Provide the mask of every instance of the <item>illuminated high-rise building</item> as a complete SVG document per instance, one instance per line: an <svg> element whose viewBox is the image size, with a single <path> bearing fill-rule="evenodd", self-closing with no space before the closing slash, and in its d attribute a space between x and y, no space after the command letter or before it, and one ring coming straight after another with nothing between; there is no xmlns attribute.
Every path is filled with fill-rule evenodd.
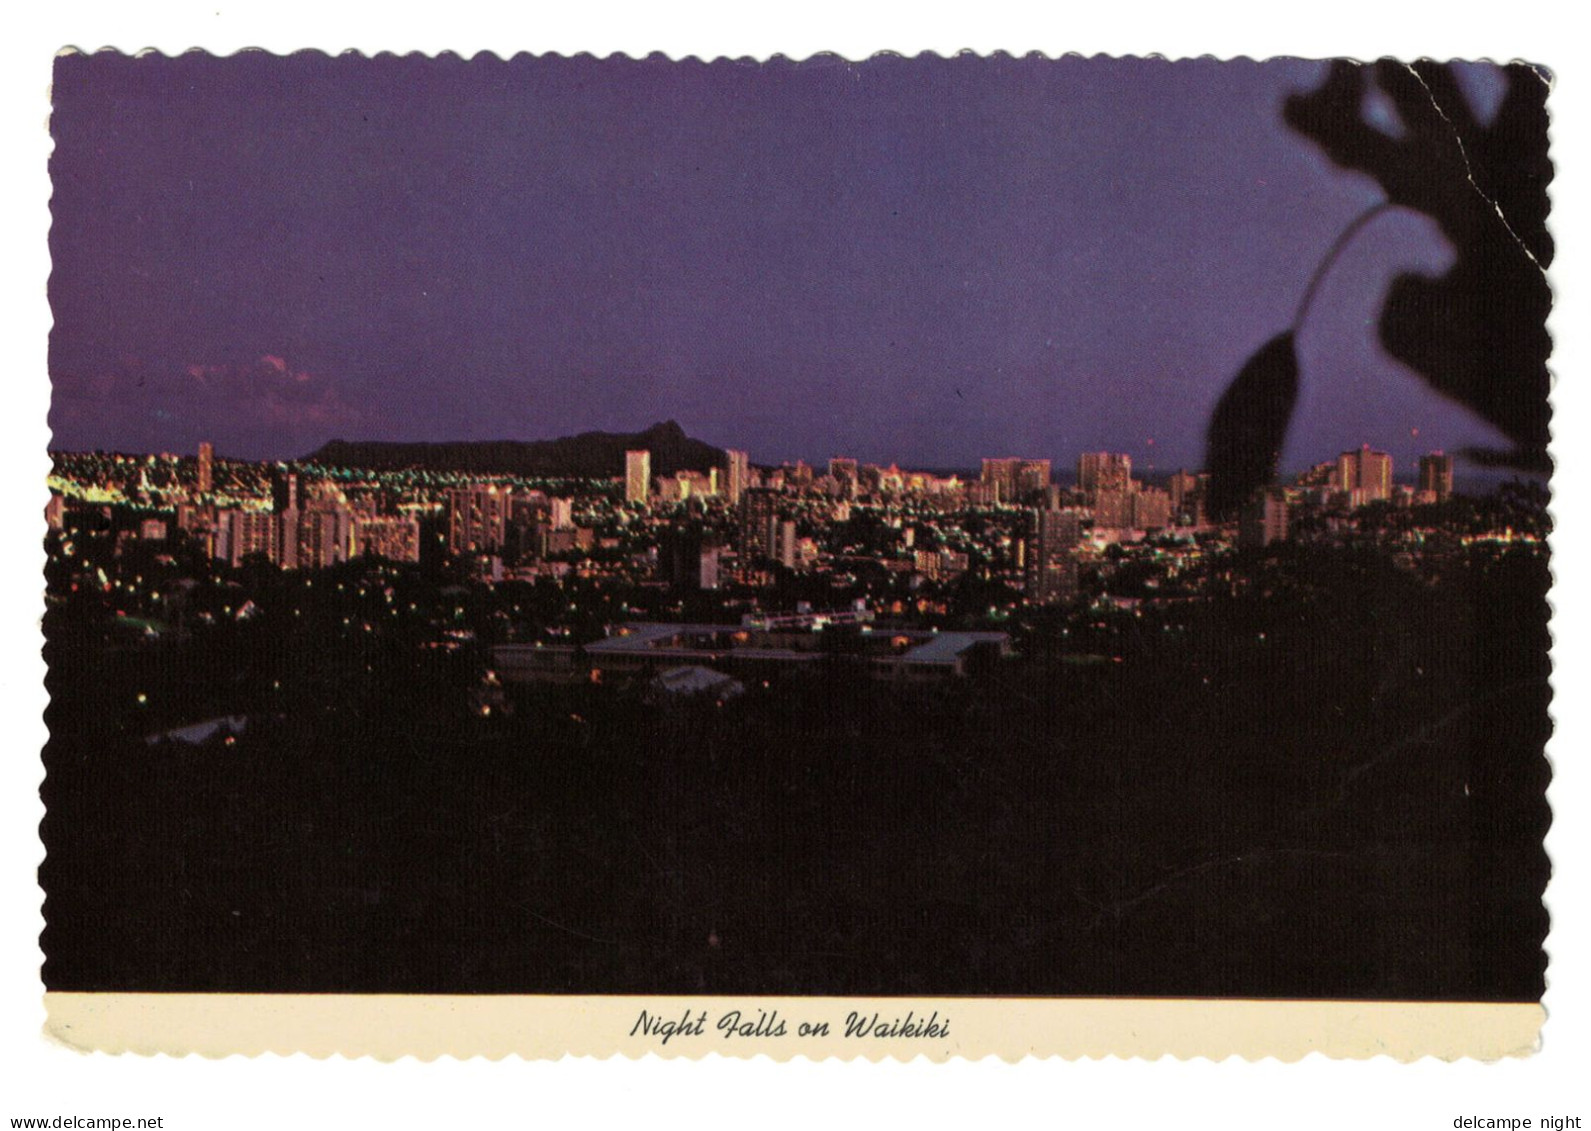
<svg viewBox="0 0 1591 1131"><path fill-rule="evenodd" d="M513 500L511 488L494 485L448 489L447 494L449 526L448 543L450 555L500 552L507 540L508 522Z"/></svg>
<svg viewBox="0 0 1591 1131"><path fill-rule="evenodd" d="M625 502L634 505L645 505L648 501L651 482L651 453L647 450L626 451Z"/></svg>
<svg viewBox="0 0 1591 1131"><path fill-rule="evenodd" d="M1028 459L1021 461L1015 471L1014 482L1017 498L1021 499L1037 494L1046 494L1051 484L1052 474L1051 462L1047 459Z"/></svg>
<svg viewBox="0 0 1591 1131"><path fill-rule="evenodd" d="M1196 525L1203 525L1205 521L1204 499L1209 479L1208 474L1195 474L1180 470L1170 479L1169 487L1172 521L1188 521Z"/></svg>
<svg viewBox="0 0 1591 1131"><path fill-rule="evenodd" d="M1338 460L1336 489L1349 493L1362 492L1354 497L1367 501L1390 499L1392 492L1393 460L1390 454L1373 450L1366 443L1360 450L1341 453Z"/></svg>
<svg viewBox="0 0 1591 1131"><path fill-rule="evenodd" d="M300 513L295 505L285 509L276 509L275 516L279 529L278 538L280 550L278 563L283 569L292 570L299 568Z"/></svg>
<svg viewBox="0 0 1591 1131"><path fill-rule="evenodd" d="M215 544L217 556L238 567L249 556L261 555L274 564L279 564L281 531L278 516L264 511L227 510L219 513L220 526Z"/></svg>
<svg viewBox="0 0 1591 1131"><path fill-rule="evenodd" d="M1297 474L1294 480L1296 486L1308 488L1321 488L1334 489L1341 479L1338 460L1334 459L1313 466Z"/></svg>
<svg viewBox="0 0 1591 1131"><path fill-rule="evenodd" d="M1421 457L1419 461L1419 491L1430 492L1438 502L1444 501L1452 495L1453 487L1453 458L1441 451L1434 451Z"/></svg>
<svg viewBox="0 0 1591 1131"><path fill-rule="evenodd" d="M687 473L682 471L673 476L659 477L655 482L657 499L662 503L684 502L691 497L693 484Z"/></svg>
<svg viewBox="0 0 1591 1131"><path fill-rule="evenodd" d="M1080 541L1080 523L1078 513L1068 510L1044 509L1033 512L1033 530L1029 549L1024 553L1028 601L1039 604L1048 604L1068 600L1077 593L1077 576L1075 550Z"/></svg>
<svg viewBox="0 0 1591 1131"><path fill-rule="evenodd" d="M797 524L791 520L783 520L778 523L777 534L776 557L779 563L787 568L794 569L797 563L796 545Z"/></svg>
<svg viewBox="0 0 1591 1131"><path fill-rule="evenodd" d="M986 483L979 481L968 484L965 494L967 505L975 507L985 507L992 506L1000 502L1000 489L998 484Z"/></svg>
<svg viewBox="0 0 1591 1131"><path fill-rule="evenodd" d="M1126 454L1099 452L1091 452L1078 455L1077 487L1092 497L1098 491L1126 491L1130 489L1132 465L1130 456Z"/></svg>
<svg viewBox="0 0 1591 1131"><path fill-rule="evenodd" d="M738 504L743 493L751 486L749 475L749 457L747 452L742 450L730 450L726 452L728 462L726 484L726 498L730 505Z"/></svg>
<svg viewBox="0 0 1591 1131"><path fill-rule="evenodd" d="M778 536L779 506L779 492L768 489L752 489L744 493L740 503L738 551L743 566L774 557Z"/></svg>
<svg viewBox="0 0 1591 1131"><path fill-rule="evenodd" d="M213 444L207 440L199 444L198 457L197 491L200 496L209 495L213 489Z"/></svg>
<svg viewBox="0 0 1591 1131"><path fill-rule="evenodd" d="M1000 501L1008 504L1021 502L1037 493L1046 491L1051 481L1051 462L1047 459L1032 459L1013 457L983 458L979 482L997 487Z"/></svg>
<svg viewBox="0 0 1591 1131"><path fill-rule="evenodd" d="M415 518L392 515L360 517L355 519L352 534L354 556L378 556L392 561L415 562L419 561L419 523Z"/></svg>
<svg viewBox="0 0 1591 1131"><path fill-rule="evenodd" d="M1094 491L1094 525L1097 530L1124 530L1132 527L1134 519L1134 493L1124 488L1105 488Z"/></svg>
<svg viewBox="0 0 1591 1131"><path fill-rule="evenodd" d="M1169 493L1164 490L1152 487L1146 487L1131 494L1132 506L1132 518L1131 525L1133 529L1148 531L1160 530L1171 524L1171 506Z"/></svg>
<svg viewBox="0 0 1591 1131"><path fill-rule="evenodd" d="M703 548L699 561L700 562L698 579L700 588L705 590L718 589L720 582L720 559L722 552L722 547L714 544Z"/></svg>
<svg viewBox="0 0 1591 1131"><path fill-rule="evenodd" d="M352 512L345 508L327 508L304 512L299 516L297 533L296 568L323 569L349 560L354 544L354 528Z"/></svg>

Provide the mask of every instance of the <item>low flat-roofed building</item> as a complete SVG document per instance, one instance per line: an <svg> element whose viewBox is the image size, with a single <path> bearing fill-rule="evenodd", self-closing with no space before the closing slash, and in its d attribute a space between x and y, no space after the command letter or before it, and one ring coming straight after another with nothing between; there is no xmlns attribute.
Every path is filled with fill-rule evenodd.
<svg viewBox="0 0 1591 1131"><path fill-rule="evenodd" d="M919 681L943 678L963 677L969 674L969 664L976 665L981 658L991 663L1011 654L1009 635L999 632L941 632L920 634L902 651L893 655L874 658L875 676L895 681Z"/></svg>
<svg viewBox="0 0 1591 1131"><path fill-rule="evenodd" d="M589 679L590 667L580 648L573 645L548 645L537 642L495 645L491 650L493 668L503 683L580 683Z"/></svg>
<svg viewBox="0 0 1591 1131"><path fill-rule="evenodd" d="M710 699L722 703L739 696L746 689L741 682L726 674L700 665L683 665L663 670L647 686L648 698L654 702L674 702L696 699Z"/></svg>
<svg viewBox="0 0 1591 1131"><path fill-rule="evenodd" d="M247 716L232 715L217 717L158 732L145 736L146 745L154 746L166 742L195 746L203 744L219 735L230 738L245 733L249 720Z"/></svg>

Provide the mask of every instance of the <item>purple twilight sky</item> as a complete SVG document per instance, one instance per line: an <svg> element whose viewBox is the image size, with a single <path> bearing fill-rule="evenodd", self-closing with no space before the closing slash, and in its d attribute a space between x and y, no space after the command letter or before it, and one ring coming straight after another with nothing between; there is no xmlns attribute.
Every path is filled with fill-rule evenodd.
<svg viewBox="0 0 1591 1131"><path fill-rule="evenodd" d="M1281 122L1282 98L1321 80L1320 63L941 57L756 63L574 58L438 59L248 53L228 58L65 55L55 72L50 366L54 447L191 452L206 438L223 454L258 459L303 455L329 439L538 439L593 429L632 431L671 417L693 435L765 462L843 454L906 466L969 466L985 455L1048 456L1064 467L1083 449L1127 450L1141 467L1198 466L1209 410L1248 355L1286 325L1315 264L1341 228L1381 194L1372 180L1342 173ZM1450 251L1425 218L1392 213L1368 228L1329 277L1300 339L1304 383L1284 462L1295 468L1369 441L1409 470L1418 451L1505 442L1382 353L1373 330L1385 286L1397 270L1442 270ZM1482 114L1496 82L1479 66L1464 75Z"/></svg>

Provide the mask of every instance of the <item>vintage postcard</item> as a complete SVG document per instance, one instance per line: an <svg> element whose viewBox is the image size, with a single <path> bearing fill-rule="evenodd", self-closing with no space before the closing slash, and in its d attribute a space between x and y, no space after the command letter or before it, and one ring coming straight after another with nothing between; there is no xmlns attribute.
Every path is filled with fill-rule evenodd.
<svg viewBox="0 0 1591 1131"><path fill-rule="evenodd" d="M1501 1058L1535 1051L1543 1019L1549 705L1549 71L1527 63L926 56L751 60L62 52L52 89L51 457L46 531L45 966L49 1035L75 1048L186 1054L889 1057L1158 1056Z"/></svg>

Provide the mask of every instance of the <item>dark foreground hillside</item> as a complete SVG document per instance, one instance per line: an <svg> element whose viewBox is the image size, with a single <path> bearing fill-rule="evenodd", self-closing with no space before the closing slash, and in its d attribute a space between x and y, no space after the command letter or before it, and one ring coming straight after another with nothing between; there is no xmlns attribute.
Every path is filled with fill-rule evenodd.
<svg viewBox="0 0 1591 1131"><path fill-rule="evenodd" d="M468 721L449 713L456 672L401 645L272 637L266 629L219 645L108 653L81 645L68 620L52 623L46 840L46 984L59 990L1151 995L1536 1001L1543 991L1548 682L1544 559L1518 554L1476 560L1432 586L1374 557L1324 553L1269 562L1268 583L1179 612L1176 624L1134 616L1112 656L1082 656L1049 637L1019 641L1025 656L947 690L903 694L852 679L843 662L714 708L663 711L611 687L525 692L512 718ZM137 682L230 706L283 682L295 696L230 744L147 746L119 705Z"/></svg>

